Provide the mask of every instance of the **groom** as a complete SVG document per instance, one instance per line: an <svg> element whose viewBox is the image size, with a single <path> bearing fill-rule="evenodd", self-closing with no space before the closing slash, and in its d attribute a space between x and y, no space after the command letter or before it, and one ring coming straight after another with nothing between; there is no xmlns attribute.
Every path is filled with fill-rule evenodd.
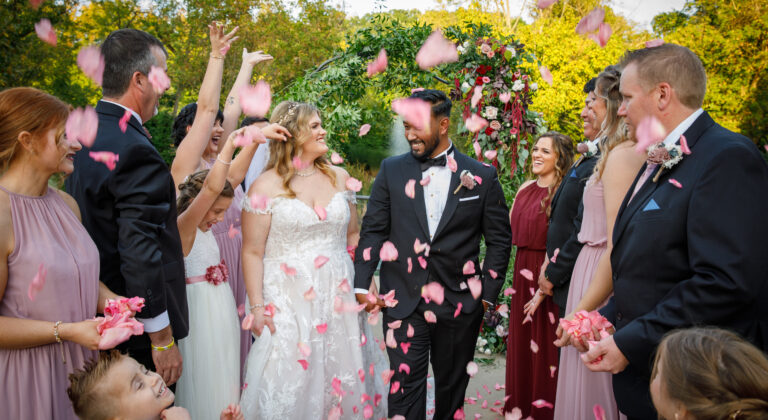
<svg viewBox="0 0 768 420"><path fill-rule="evenodd" d="M391 368L394 372L388 401L389 417L401 415L410 420L426 418L426 381L430 359L433 367L435 383L435 420L453 419L454 413L462 407L469 378L465 368L472 359L484 311L493 307L504 281L511 248L511 230L504 196L494 168L485 166L456 150L448 136L450 122L451 102L443 92L436 90L424 90L413 93L410 97L431 103L430 126L417 128L414 121L404 120L405 134L412 152L384 160L373 184L355 257L355 291L358 302L365 303L369 312L383 306L381 299L372 305L366 296L379 261L382 245L387 241L393 243L398 255L393 261L383 261L380 273L380 295L394 290L397 306L384 309L383 325L385 336L390 335L388 353ZM430 287L444 291L444 301L422 299L422 287L429 283L435 283ZM485 239L486 255L481 269L479 258L481 236ZM417 249L416 241L430 245L426 250ZM471 172L464 183L459 179L464 171ZM408 194L409 180L414 194Z"/></svg>

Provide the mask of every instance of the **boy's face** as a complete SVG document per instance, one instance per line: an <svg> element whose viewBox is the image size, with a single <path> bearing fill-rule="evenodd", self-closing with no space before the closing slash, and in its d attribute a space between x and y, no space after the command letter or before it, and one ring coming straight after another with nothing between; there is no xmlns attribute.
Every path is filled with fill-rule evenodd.
<svg viewBox="0 0 768 420"><path fill-rule="evenodd" d="M107 395L116 396L119 416L120 419L129 420L139 420L160 419L160 413L174 402L175 395L166 385L161 376L154 372L148 370L134 359L129 357L122 357L120 361L114 365L108 374L104 384Z"/></svg>

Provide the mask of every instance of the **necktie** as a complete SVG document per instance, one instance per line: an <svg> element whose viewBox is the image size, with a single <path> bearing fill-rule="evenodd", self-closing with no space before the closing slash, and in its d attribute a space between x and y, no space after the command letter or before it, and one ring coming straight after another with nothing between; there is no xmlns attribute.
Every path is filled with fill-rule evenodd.
<svg viewBox="0 0 768 420"><path fill-rule="evenodd" d="M658 164L647 164L646 168L637 183L630 199L630 203L634 197L650 176L658 166Z"/></svg>

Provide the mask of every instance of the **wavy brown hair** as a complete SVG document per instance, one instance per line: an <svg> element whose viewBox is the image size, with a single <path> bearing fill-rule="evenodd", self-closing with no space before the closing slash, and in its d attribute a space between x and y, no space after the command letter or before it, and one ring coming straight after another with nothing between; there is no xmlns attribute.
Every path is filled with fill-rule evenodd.
<svg viewBox="0 0 768 420"><path fill-rule="evenodd" d="M188 207L201 190L208 174L210 170L206 169L194 173L187 177L184 182L179 185L179 191L177 199L177 213L182 214ZM219 197L223 197L230 198L234 197L234 189L227 179Z"/></svg>
<svg viewBox="0 0 768 420"><path fill-rule="evenodd" d="M618 110L624 98L619 91L621 72L618 66L607 66L604 71L599 74L596 82L595 91L597 97L604 100L606 105L606 116L602 124L598 137L604 139L598 144L601 149L601 154L594 168L598 181L602 176L608 156L615 147L627 141L635 142L629 135L627 127L624 118L618 115Z"/></svg>
<svg viewBox="0 0 768 420"><path fill-rule="evenodd" d="M293 135L285 141L270 141L269 150L269 158L265 171L274 168L282 180L283 188L286 192L285 196L292 199L297 195L290 187L290 183L297 171L292 161L299 153L304 142L308 140L311 134L309 120L315 115L320 115L319 110L313 104L289 101L283 101L272 111L270 123L276 123L286 128ZM333 186L336 184L336 174L325 156L320 156L312 163L315 167L329 178Z"/></svg>
<svg viewBox="0 0 768 420"><path fill-rule="evenodd" d="M549 218L551 211L551 200L569 168L572 166L574 153L573 142L569 136L555 131L549 131L539 136L534 143L534 146L541 138L548 138L552 139L552 149L556 157L555 168L555 181L548 188L548 194L541 202L541 208Z"/></svg>
<svg viewBox="0 0 768 420"><path fill-rule="evenodd" d="M655 359L651 379L655 379L660 367L662 372L661 389L671 398L682 403L694 419L701 420L717 420L724 419L735 420L764 419L768 418L768 359L759 349L732 332L711 327L672 331L660 343Z"/></svg>

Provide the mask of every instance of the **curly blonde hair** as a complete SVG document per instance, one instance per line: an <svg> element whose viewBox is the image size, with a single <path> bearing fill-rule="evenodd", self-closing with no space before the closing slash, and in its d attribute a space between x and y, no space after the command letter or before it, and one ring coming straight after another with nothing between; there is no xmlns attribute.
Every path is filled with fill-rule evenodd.
<svg viewBox="0 0 768 420"><path fill-rule="evenodd" d="M310 138L311 132L308 121L315 115L320 115L319 110L313 104L291 101L283 101L273 110L269 123L276 123L286 128L293 135L285 141L271 141L269 148L269 159L265 171L274 168L282 180L282 184L288 198L294 198L297 194L290 188L290 182L297 172L292 161L299 153L302 145ZM336 185L336 174L325 156L320 156L313 163L314 167L330 178L331 184Z"/></svg>

